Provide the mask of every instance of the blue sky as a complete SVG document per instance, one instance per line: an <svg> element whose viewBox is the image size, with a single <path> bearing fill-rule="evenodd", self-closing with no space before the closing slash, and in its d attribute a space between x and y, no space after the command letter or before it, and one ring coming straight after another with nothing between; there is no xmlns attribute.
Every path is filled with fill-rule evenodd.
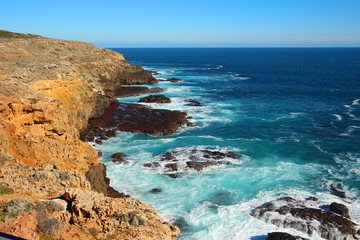
<svg viewBox="0 0 360 240"><path fill-rule="evenodd" d="M360 47L360 0L224 0L220 1L206 0L90 0L85 1L79 0L3 0L0 4L1 11L0 18L0 29L26 33L32 33L50 37L91 42L98 46L113 47L266 47L346 46L355 46Z"/></svg>

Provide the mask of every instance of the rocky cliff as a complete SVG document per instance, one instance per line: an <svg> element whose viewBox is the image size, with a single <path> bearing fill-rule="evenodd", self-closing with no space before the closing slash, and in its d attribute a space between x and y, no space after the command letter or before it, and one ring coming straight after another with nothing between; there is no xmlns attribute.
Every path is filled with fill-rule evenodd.
<svg viewBox="0 0 360 240"><path fill-rule="evenodd" d="M51 235L56 239L176 239L178 229L163 221L150 206L138 200L130 198L122 198L116 199L105 196L109 192L105 189L95 189L98 193L94 192L94 186L108 186L108 181L98 161L98 153L87 144L79 139L80 133L87 125L88 119L99 117L114 99L114 91L122 84L152 84L156 82L150 72L143 70L141 66L131 65L121 54L94 46L88 43L43 38L38 36L25 37L16 35L16 38L0 38L0 166L0 230L30 239L37 239L44 234ZM19 204L10 202L18 197L29 204L20 212L9 212L10 207ZM44 207L44 201L55 198L60 199L64 207ZM2 195L2 189L8 188L12 190ZM117 197L125 196L118 193ZM19 226L25 221L24 227Z"/></svg>

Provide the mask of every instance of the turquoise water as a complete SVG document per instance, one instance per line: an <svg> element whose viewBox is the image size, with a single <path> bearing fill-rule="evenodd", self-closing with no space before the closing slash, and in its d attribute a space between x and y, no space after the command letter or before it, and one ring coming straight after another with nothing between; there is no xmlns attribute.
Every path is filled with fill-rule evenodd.
<svg viewBox="0 0 360 240"><path fill-rule="evenodd" d="M182 128L175 134L168 136L150 136L143 134L122 133L95 147L104 153L102 160L107 166L112 186L120 191L145 201L155 207L163 217L181 228L180 239L262 239L270 231L284 231L304 236L301 232L289 229L283 229L253 218L248 214L255 207L283 195L303 198L313 195L327 203L334 201L346 204L350 209L350 214L356 222L360 221L360 86L360 49L313 49L113 49L122 53L131 62L162 73L159 78L177 77L185 80L177 83L161 82L156 85L167 89L164 94L172 99L171 104L146 104L152 107L186 111L191 117L196 126ZM201 172L185 171L176 179L165 176L162 169L149 169L142 165L156 160L163 152L175 149L179 150L186 161L187 151L192 148L226 150L233 151L240 157L236 160L228 159L232 164L212 167ZM126 164L112 164L110 157L113 152L122 152L128 155ZM340 184L347 197L341 198L331 193L330 184ZM184 106L189 98L200 101L204 106ZM137 102L141 96L118 99L122 102ZM160 188L163 192L155 194L148 192L154 188ZM312 239L322 239L314 235Z"/></svg>

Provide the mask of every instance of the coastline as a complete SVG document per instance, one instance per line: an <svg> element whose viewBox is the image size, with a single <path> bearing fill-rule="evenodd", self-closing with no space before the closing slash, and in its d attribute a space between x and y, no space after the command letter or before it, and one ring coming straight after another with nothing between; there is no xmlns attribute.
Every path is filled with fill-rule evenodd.
<svg viewBox="0 0 360 240"><path fill-rule="evenodd" d="M131 65L121 54L86 43L37 37L32 39L2 39L0 43L3 49L0 56L1 72L0 113L1 117L0 134L1 141L0 150L1 165L0 182L2 193L0 197L1 212L0 231L28 239L40 239L47 236L64 239L110 239L116 237L136 239L177 239L178 229L159 217L155 209L141 201L122 194L110 187L104 165L98 162L98 153L86 143L80 140L80 132L86 128L88 120L100 116L114 100L115 91L120 85L139 84L154 84L156 81L149 72L136 65Z"/></svg>

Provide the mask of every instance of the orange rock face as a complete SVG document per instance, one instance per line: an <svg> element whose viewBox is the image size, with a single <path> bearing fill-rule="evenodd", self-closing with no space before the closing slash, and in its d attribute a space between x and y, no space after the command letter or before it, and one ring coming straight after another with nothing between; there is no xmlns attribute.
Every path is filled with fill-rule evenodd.
<svg viewBox="0 0 360 240"><path fill-rule="evenodd" d="M85 43L52 39L38 38L34 39L27 39L0 41L0 67L1 71L0 78L0 160L11 160L20 161L28 165L37 166L44 164L55 164L63 169L74 169L85 173L89 165L97 164L97 154L89 145L79 140L79 132L86 127L88 118L99 116L113 98L113 91L120 85L126 83L151 83L155 81L150 74L138 66L131 65L121 54ZM27 56L19 58L9 58L10 55Z"/></svg>
<svg viewBox="0 0 360 240"><path fill-rule="evenodd" d="M122 84L151 84L156 82L151 73L127 62L121 54L85 43L36 37L29 39L0 39L0 187L13 189L9 193L0 195L0 231L27 239L36 240L44 234L51 235L53 239L75 240L100 239L177 239L179 229L161 219L152 207L135 198L111 198L93 190L96 182L102 190L106 195L105 175L92 177L97 181L87 178L85 173L90 169L98 169L99 165L97 152L88 144L79 139L80 133L87 125L89 118L100 116L114 98L114 90ZM32 205L31 209L20 205L25 202ZM12 206L11 212L7 206Z"/></svg>

